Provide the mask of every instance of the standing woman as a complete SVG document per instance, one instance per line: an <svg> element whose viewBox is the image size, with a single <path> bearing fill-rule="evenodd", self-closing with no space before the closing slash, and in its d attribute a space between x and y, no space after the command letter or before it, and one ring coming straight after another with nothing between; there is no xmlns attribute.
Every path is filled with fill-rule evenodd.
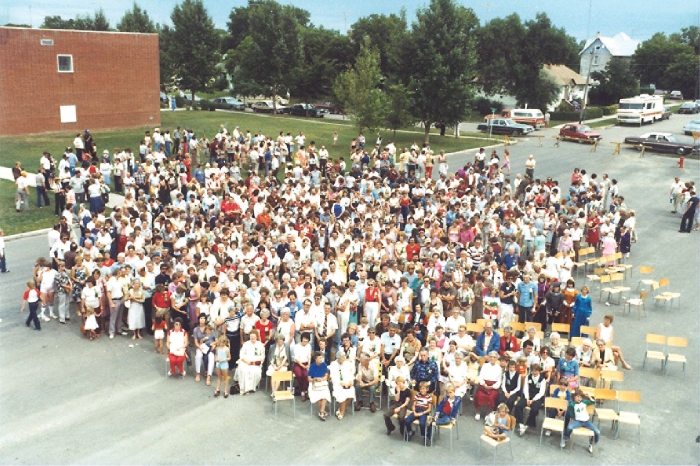
<svg viewBox="0 0 700 466"><path fill-rule="evenodd" d="M600 237L600 221L596 212L595 211L591 211L587 220L586 226L587 228L586 237L586 241L589 247L592 246L597 250L599 249Z"/></svg>
<svg viewBox="0 0 700 466"><path fill-rule="evenodd" d="M88 269L83 264L83 256L77 255L75 261L74 265L71 270L70 275L71 281L73 286L71 294L71 300L75 305L77 315L81 317L83 308L82 301L82 292L89 274ZM95 312L100 312L96 310Z"/></svg>
<svg viewBox="0 0 700 466"><path fill-rule="evenodd" d="M99 182L95 179L92 179L88 188L90 211L93 214L99 213L104 206L102 200L102 189Z"/></svg>
<svg viewBox="0 0 700 466"><path fill-rule="evenodd" d="M575 288L575 283L573 279L568 279L566 286L562 293L564 298L558 319L558 323L562 323L571 325L573 317L572 316L572 312L578 292Z"/></svg>
<svg viewBox="0 0 700 466"><path fill-rule="evenodd" d="M142 339L141 331L145 326L145 314L143 304L145 300L145 292L139 279L136 279L131 282L131 289L129 295L130 306L128 312L128 328L134 332L132 339Z"/></svg>
<svg viewBox="0 0 700 466"><path fill-rule="evenodd" d="M173 329L168 332L167 342L168 352L168 359L170 366L168 376L172 376L178 370L183 378L186 374L183 364L186 358L185 353L188 342L188 333L182 329L182 321L178 316L173 323Z"/></svg>
<svg viewBox="0 0 700 466"><path fill-rule="evenodd" d="M631 234L630 230L623 225L620 230L619 251L623 254L625 258L629 258L629 256L631 249Z"/></svg>
<svg viewBox="0 0 700 466"><path fill-rule="evenodd" d="M547 324L546 297L549 292L550 287L544 274L540 274L538 278L537 289L537 297L536 308L537 310L534 318L534 322L538 322L542 324L542 328L546 330Z"/></svg>
<svg viewBox="0 0 700 466"><path fill-rule="evenodd" d="M588 325L590 322L590 317L592 313L592 302L589 294L589 290L587 286L582 286L580 294L576 295L574 305L572 311L573 317L573 321L570 334L572 338L581 336L580 329L582 325ZM589 338L594 336L589 334Z"/></svg>

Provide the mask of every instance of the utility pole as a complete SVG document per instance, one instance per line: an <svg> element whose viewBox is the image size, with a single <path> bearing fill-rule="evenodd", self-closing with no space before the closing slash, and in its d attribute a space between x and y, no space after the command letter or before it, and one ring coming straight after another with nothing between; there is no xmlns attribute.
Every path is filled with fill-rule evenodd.
<svg viewBox="0 0 700 466"><path fill-rule="evenodd" d="M579 124L581 124L584 118L585 112L587 105L587 97L591 72L592 63L595 52L599 50L603 46L599 45L592 48L590 52L589 64L586 81L581 111L580 113Z"/></svg>

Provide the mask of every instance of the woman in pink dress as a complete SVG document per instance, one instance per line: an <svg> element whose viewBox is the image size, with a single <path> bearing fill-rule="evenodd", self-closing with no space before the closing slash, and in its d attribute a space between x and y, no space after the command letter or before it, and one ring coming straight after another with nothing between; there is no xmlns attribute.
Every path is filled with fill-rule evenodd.
<svg viewBox="0 0 700 466"><path fill-rule="evenodd" d="M603 240L602 245L602 256L611 256L615 254L617 246L617 244L614 238L614 233L610 232ZM608 261L607 265L614 265L614 260L612 261Z"/></svg>

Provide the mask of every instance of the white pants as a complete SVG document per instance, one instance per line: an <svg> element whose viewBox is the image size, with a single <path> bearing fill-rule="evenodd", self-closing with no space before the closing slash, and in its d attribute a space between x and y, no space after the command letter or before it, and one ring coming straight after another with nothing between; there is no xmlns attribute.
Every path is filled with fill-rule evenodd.
<svg viewBox="0 0 700 466"><path fill-rule="evenodd" d="M514 319L514 306L511 304L500 303L499 308L499 329L509 325Z"/></svg>
<svg viewBox="0 0 700 466"><path fill-rule="evenodd" d="M365 314L368 319L370 327L376 325L376 320L378 316L379 307L379 303L367 302L364 307L365 311Z"/></svg>
<svg viewBox="0 0 700 466"><path fill-rule="evenodd" d="M215 363L214 352L208 352L207 355L207 375L212 376ZM197 349L196 351L195 360L196 373L199 374L200 372L202 363L204 356L201 350Z"/></svg>
<svg viewBox="0 0 700 466"><path fill-rule="evenodd" d="M59 322L65 322L65 320L70 318L69 307L69 303L70 297L68 293L62 294L64 293L57 293L56 295L58 299L58 306Z"/></svg>

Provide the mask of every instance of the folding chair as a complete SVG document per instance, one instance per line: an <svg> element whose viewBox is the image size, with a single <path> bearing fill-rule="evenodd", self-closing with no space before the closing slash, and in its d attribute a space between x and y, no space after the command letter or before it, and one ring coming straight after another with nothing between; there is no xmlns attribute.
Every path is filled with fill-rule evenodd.
<svg viewBox="0 0 700 466"><path fill-rule="evenodd" d="M687 360L685 356L681 354L671 353L667 353L664 365L666 375L669 362L678 362L683 364L683 368L684 378L686 372L685 368ZM688 344L688 339L680 337L667 337L666 343L666 347L683 348L687 348Z"/></svg>
<svg viewBox="0 0 700 466"><path fill-rule="evenodd" d="M493 452L494 466L496 463L497 452L499 446L507 444L510 446L510 451L512 460L514 460L514 456L513 452L512 443L509 437L506 437L506 440L498 441L489 437L485 435L481 435L478 450L478 459L480 459L481 453L481 448L482 442L493 448Z"/></svg>
<svg viewBox="0 0 700 466"><path fill-rule="evenodd" d="M638 428L638 436L640 446L641 444L641 416L637 413L620 410L618 414L619 418L617 424L615 439L617 439L619 435L620 424L636 425ZM618 391L617 394L618 405L622 402L637 403L641 403L641 393L634 391Z"/></svg>
<svg viewBox="0 0 700 466"><path fill-rule="evenodd" d="M660 299L664 301L664 308L666 302L670 301L669 309L673 309L673 302L677 297L678 301L678 307L680 310L680 301L681 293L675 292L664 292L659 295L656 296L655 299Z"/></svg>
<svg viewBox="0 0 700 466"><path fill-rule="evenodd" d="M294 418L296 413L295 397L290 387L293 385L293 375L292 371L277 371L272 374L271 378L272 382L289 382L289 388L286 390L278 390L274 391L272 399L274 404L275 412L275 416L277 416L277 408L278 402L291 400L293 403L293 412Z"/></svg>
<svg viewBox="0 0 700 466"><path fill-rule="evenodd" d="M595 337L596 331L596 327L583 325L580 328L580 332L582 335L584 334L588 335L589 338L594 339Z"/></svg>
<svg viewBox="0 0 700 466"><path fill-rule="evenodd" d="M542 324L538 322L525 322L524 325L526 330L531 327L535 327L536 331L540 332L542 329Z"/></svg>
<svg viewBox="0 0 700 466"><path fill-rule="evenodd" d="M481 325L476 323L467 323L467 333L471 333L476 334L482 333L485 327Z"/></svg>
<svg viewBox="0 0 700 466"><path fill-rule="evenodd" d="M552 323L552 332L556 332L560 334L560 337L562 334L566 334L567 338L566 339L562 338L560 338L562 344L567 345L568 343L568 339L570 332L570 326L569 324L557 323Z"/></svg>
<svg viewBox="0 0 700 466"><path fill-rule="evenodd" d="M650 359L661 360L661 368L663 373L665 365L666 357L665 352L666 340L667 340L666 336L655 334L646 334L646 349L644 358L643 363L643 368L645 368L646 360ZM650 350L650 345L662 345L662 351Z"/></svg>
<svg viewBox="0 0 700 466"><path fill-rule="evenodd" d="M558 409L566 411L568 408L568 403L565 398L545 397L545 417L541 426L540 439L540 445L542 445L542 438L545 430L560 432L560 439L563 438L564 428L564 419L551 418L546 416L550 408ZM553 388L556 388L556 385L552 385Z"/></svg>
<svg viewBox="0 0 700 466"><path fill-rule="evenodd" d="M598 427L600 427L600 421L611 421L611 428L615 429L616 424L619 419L619 415L615 409L596 407L595 410L596 417L598 418ZM617 391L608 389L595 389L595 397L596 401L601 403L605 401L617 401ZM619 411L619 404L618 409Z"/></svg>
<svg viewBox="0 0 700 466"><path fill-rule="evenodd" d="M600 376L600 384L601 388L612 389L613 382L622 383L624 380L624 372L616 370L608 370L602 369Z"/></svg>
<svg viewBox="0 0 700 466"><path fill-rule="evenodd" d="M512 322L511 321L510 326L512 329L514 334L517 332L524 333L526 328L524 323L516 322Z"/></svg>
<svg viewBox="0 0 700 466"><path fill-rule="evenodd" d="M440 430L444 429L449 430L450 434L450 450L454 449L453 448L453 431L456 431L456 437L459 438L459 425L458 418L455 418L455 424L437 425L434 417L432 421L431 439L431 443L433 442L433 438L436 430L439 436L440 434Z"/></svg>
<svg viewBox="0 0 700 466"><path fill-rule="evenodd" d="M584 277L594 282L597 281L599 282L601 277L605 274L605 269L603 268L594 268L594 273L592 274L588 274ZM599 262L599 259L595 259L594 262L597 263Z"/></svg>
<svg viewBox="0 0 700 466"><path fill-rule="evenodd" d="M573 447L574 442L576 437L586 437L590 439L595 436L595 433L591 430L585 427L578 427L580 428L573 429L571 433L571 438L569 446L569 454L571 454ZM595 404L586 405L586 410L592 420L595 413ZM591 456L594 456L594 450L591 454Z"/></svg>
<svg viewBox="0 0 700 466"><path fill-rule="evenodd" d="M603 292L607 292L607 290L611 288L610 285L604 288L603 285L610 284L611 280L611 275L603 275L599 277L600 290L599 295L599 303L602 299L602 296Z"/></svg>
<svg viewBox="0 0 700 466"><path fill-rule="evenodd" d="M569 346L574 347L574 348L582 346L583 340L586 338L582 337L572 337L570 341Z"/></svg>
<svg viewBox="0 0 700 466"><path fill-rule="evenodd" d="M378 410L382 410L382 398L381 394L385 379L384 374L383 376L380 360L376 359L377 372L379 381L374 387L375 393L375 401L378 400ZM363 398L365 393L368 393L369 398L369 392L367 388L362 388L362 396ZM371 409L369 402L366 407L363 403L362 409ZM362 398L354 401L358 402L363 402Z"/></svg>
<svg viewBox="0 0 700 466"><path fill-rule="evenodd" d="M638 320L642 319L641 318L641 313L643 309L646 318L647 315L645 305L645 300L648 294L648 291L642 291L639 296L639 298L631 298L625 301L623 309L623 317L625 314L625 310L628 309L631 315L631 311L632 305L636 307L638 311Z"/></svg>
<svg viewBox="0 0 700 466"><path fill-rule="evenodd" d="M590 386L597 389L601 375L600 369L596 369L587 367L579 367L579 378L584 377L588 379L592 382Z"/></svg>
<svg viewBox="0 0 700 466"><path fill-rule="evenodd" d="M648 287L650 287L654 282L653 278L652 278L654 270L652 266L640 266L639 269L640 280L639 280L637 288L638 290L642 284ZM643 275L649 275L649 278L644 278Z"/></svg>
<svg viewBox="0 0 700 466"><path fill-rule="evenodd" d="M613 283L622 283L624 279L624 274L619 272L615 272L610 276L610 280L611 286L601 289L601 297L603 292L608 292L608 297L605 302L609 302L612 295L618 295L618 305L620 305L622 292L626 291L630 291L630 288L625 286L619 285L613 285Z"/></svg>

